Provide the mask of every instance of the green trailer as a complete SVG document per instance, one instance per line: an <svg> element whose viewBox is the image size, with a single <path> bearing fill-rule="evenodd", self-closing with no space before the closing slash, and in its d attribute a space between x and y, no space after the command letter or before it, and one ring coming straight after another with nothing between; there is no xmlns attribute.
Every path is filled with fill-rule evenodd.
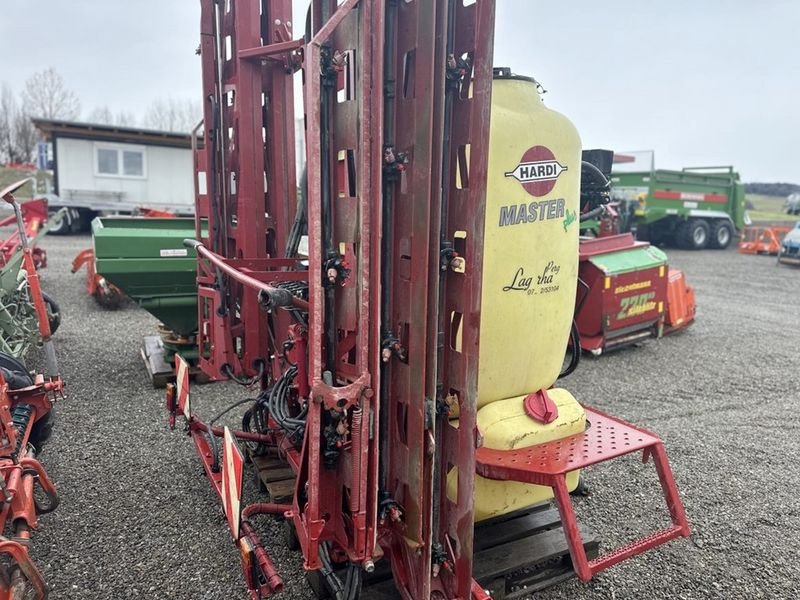
<svg viewBox="0 0 800 600"><path fill-rule="evenodd" d="M197 322L196 255L194 250L183 245L183 239L195 237L195 220L188 218L97 217L92 223L95 268L96 272L163 323L159 335L145 337L142 354L155 385L159 386L172 376L172 365L176 352L191 362L197 358L196 340Z"/></svg>
<svg viewBox="0 0 800 600"><path fill-rule="evenodd" d="M732 167L703 167L699 168L686 168L680 171L656 169L628 172L621 170L612 172L612 200L619 202L619 210L630 231L635 231L638 238L660 245L669 244L688 249L727 248L737 232L750 223L745 207L745 196L743 184Z"/></svg>

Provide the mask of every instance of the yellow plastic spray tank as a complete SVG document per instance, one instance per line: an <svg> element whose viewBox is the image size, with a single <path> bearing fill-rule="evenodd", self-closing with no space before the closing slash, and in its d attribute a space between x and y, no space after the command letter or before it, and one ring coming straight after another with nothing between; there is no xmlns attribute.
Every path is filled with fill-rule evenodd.
<svg viewBox="0 0 800 600"><path fill-rule="evenodd" d="M482 285L478 394L478 406L548 388L556 381L562 365L574 312L578 272L579 210L581 143L575 127L562 115L545 107L537 90L538 83L528 78L505 76L493 80Z"/></svg>
<svg viewBox="0 0 800 600"><path fill-rule="evenodd" d="M585 429L585 416L581 405L565 390L551 389L561 370L574 312L578 271L579 204L581 157L581 143L575 127L562 115L544 106L535 80L514 75L503 69L495 71L492 98L485 224L478 383L478 425L486 447L497 449L521 448L574 435ZM548 501L553 495L549 488L516 482L496 481L477 476L475 487L475 518L479 520ZM556 420L545 424L531 417L523 408L526 395L545 389L559 410ZM455 497L457 469L448 473L448 496ZM568 486L572 489L578 484L578 473L568 476Z"/></svg>

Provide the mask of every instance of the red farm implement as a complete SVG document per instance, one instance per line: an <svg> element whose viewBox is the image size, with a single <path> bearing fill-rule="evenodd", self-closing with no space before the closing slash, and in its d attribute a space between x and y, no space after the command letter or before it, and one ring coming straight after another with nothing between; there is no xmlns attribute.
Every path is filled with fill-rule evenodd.
<svg viewBox="0 0 800 600"><path fill-rule="evenodd" d="M635 241L631 233L581 240L579 273L582 284L578 291L576 322L580 335L580 343L583 350L597 354L651 337L659 337L686 327L694 321L695 312L694 289L687 285L683 272L667 265L667 257L662 251L646 242Z"/></svg>
<svg viewBox="0 0 800 600"><path fill-rule="evenodd" d="M15 350L19 357L0 351L0 485L0 562L0 600L13 600L25 598L45 599L49 592L28 551L32 531L38 527L38 516L54 510L58 504L58 496L36 454L50 435L53 424L52 402L62 394L63 389L51 337L56 324L40 285L33 250L29 245L22 208L14 201L13 193L28 181L24 180L0 191L0 197L13 207L18 230L18 243L22 257L19 271L13 271L15 297L11 300L4 294L2 302L13 301L16 308L12 325L4 323L2 338L5 350ZM33 338L44 347L47 378L41 375L32 376L20 360L26 348L33 343ZM12 264L6 264L0 274L0 280L4 278ZM30 321L36 325L36 332L29 331ZM13 335L14 328L20 331Z"/></svg>
<svg viewBox="0 0 800 600"><path fill-rule="evenodd" d="M281 591L284 584L257 531L256 516L272 514L284 519L290 545L300 550L310 583L320 597L467 600L519 597L577 573L581 579L690 531L661 440L649 433L582 405L566 390L554 388L567 346L576 295L581 156L578 135L567 119L542 105L535 81L492 66L495 3L490 0L418 2L313 0L303 33L293 32L290 0L201 1L201 39L204 109L201 145L196 145L196 232L184 245L197 254L198 364L209 377L240 382L251 400L232 399L227 411L247 403L240 431L200 419L186 361L178 357L177 381L165 398L172 426L181 414L211 484L221 500L253 600ZM578 527L568 493L578 485L578 469L634 452L653 459L667 503L668 528L600 556L597 537ZM241 479L247 455L270 491L269 501L243 506ZM295 169L294 76L303 79L305 169Z"/></svg>

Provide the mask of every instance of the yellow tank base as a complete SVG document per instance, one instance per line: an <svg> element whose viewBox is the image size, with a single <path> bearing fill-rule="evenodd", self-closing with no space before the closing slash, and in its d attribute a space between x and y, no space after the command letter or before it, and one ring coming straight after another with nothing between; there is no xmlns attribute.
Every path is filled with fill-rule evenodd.
<svg viewBox="0 0 800 600"><path fill-rule="evenodd" d="M556 387L547 391L558 410L558 417L550 423L544 424L533 419L526 412L524 406L525 396L496 401L480 409L477 417L479 430L482 434L484 447L499 450L510 450L529 447L579 434L585 430L586 422L584 409L569 392ZM550 501L554 497L550 487L510 481L492 480L476 475L474 494L474 513L476 522ZM447 474L447 496L455 502L458 479L458 473L456 467ZM567 484L570 492L577 487L579 480L579 471L574 471L567 475Z"/></svg>

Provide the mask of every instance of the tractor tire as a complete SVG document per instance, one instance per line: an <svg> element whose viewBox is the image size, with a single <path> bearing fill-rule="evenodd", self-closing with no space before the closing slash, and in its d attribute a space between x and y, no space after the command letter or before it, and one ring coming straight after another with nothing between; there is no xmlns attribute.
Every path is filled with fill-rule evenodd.
<svg viewBox="0 0 800 600"><path fill-rule="evenodd" d="M72 225L69 216L65 214L61 219L48 229L48 235L68 235L72 233ZM57 211L52 211L51 216Z"/></svg>
<svg viewBox="0 0 800 600"><path fill-rule="evenodd" d="M708 246L710 235L710 228L708 223L702 219L691 219L680 224L677 229L675 236L675 241L679 248L693 250L700 250L704 249Z"/></svg>
<svg viewBox="0 0 800 600"><path fill-rule="evenodd" d="M29 443L35 447L37 453L41 451L43 445L50 439L55 423L55 414L52 408L45 416L44 416L35 422L31 430L29 438Z"/></svg>
<svg viewBox="0 0 800 600"><path fill-rule="evenodd" d="M33 378L24 365L17 359L11 355L0 352L0 368L11 390L30 386L33 385ZM52 408L48 413L39 419L33 424L28 441L35 447L37 452L40 451L45 442L51 437L52 432L55 421L55 415Z"/></svg>
<svg viewBox="0 0 800 600"><path fill-rule="evenodd" d="M296 533L295 528L291 520L287 519L283 521L283 531L285 544L290 551L299 551L301 548L299 540Z"/></svg>
<svg viewBox="0 0 800 600"><path fill-rule="evenodd" d="M33 378L23 363L13 356L4 352L0 352L0 369L4 378L8 384L11 390L24 388L33 385Z"/></svg>
<svg viewBox="0 0 800 600"><path fill-rule="evenodd" d="M731 243L733 236L733 228L729 222L725 220L719 219L712 222L710 230L709 247L715 249L726 249Z"/></svg>

